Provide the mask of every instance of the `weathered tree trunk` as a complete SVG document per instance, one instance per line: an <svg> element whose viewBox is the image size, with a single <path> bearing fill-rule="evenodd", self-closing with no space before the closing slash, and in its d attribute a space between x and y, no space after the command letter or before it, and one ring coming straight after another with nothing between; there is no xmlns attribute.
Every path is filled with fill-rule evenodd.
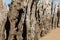
<svg viewBox="0 0 60 40"><path fill-rule="evenodd" d="M32 1L34 0L28 0L27 9L26 20L27 32L27 40L31 40L31 25L30 20L31 22L31 15L30 17L31 11Z"/></svg>
<svg viewBox="0 0 60 40"><path fill-rule="evenodd" d="M36 5L37 1L35 0L33 2L31 15L31 40L35 40L35 34L36 36L35 31L36 29L34 28L39 26L36 26L36 14L35 14L37 10L36 7L37 7L37 3Z"/></svg>
<svg viewBox="0 0 60 40"><path fill-rule="evenodd" d="M7 17L7 13L3 11L1 11L0 14L0 40L5 40L5 35L6 37L5 32L5 25Z"/></svg>
<svg viewBox="0 0 60 40"><path fill-rule="evenodd" d="M21 21L20 20L22 20L21 16L22 17L22 14L23 14L23 9L21 8L22 7L22 5L20 5L21 4L21 0L12 0L12 2L10 6L10 11L9 11L10 13L8 13L8 17L10 22L10 32L9 32L9 37L8 40L13 40L14 39L15 40L14 36L18 37L17 35L19 35L19 37L18 40L22 40L22 23L20 24ZM19 25L21 25L20 27ZM18 28L20 28L18 29ZM19 32L18 31L19 31ZM17 32L18 32L18 33ZM19 34L20 33L20 34Z"/></svg>
<svg viewBox="0 0 60 40"><path fill-rule="evenodd" d="M22 37L23 33L23 29L25 17L26 12L25 14L27 4L27 1L25 0L12 0L12 4L10 6L10 12L9 10L10 13L8 15L9 21L10 19L10 25L11 23L10 29L9 40L11 40L15 39L14 36L15 36L17 40L23 40L23 35ZM25 2L26 4L24 4Z"/></svg>
<svg viewBox="0 0 60 40"><path fill-rule="evenodd" d="M59 3L55 2L56 4L54 6L54 11L53 22L53 28L57 28L57 27L58 23L57 25L58 21L57 13L58 9L58 4Z"/></svg>
<svg viewBox="0 0 60 40"><path fill-rule="evenodd" d="M6 29L5 31L5 25L7 17L7 10L4 8L6 8L5 1L4 0L0 0L0 40L5 40L5 35L6 37L5 33Z"/></svg>

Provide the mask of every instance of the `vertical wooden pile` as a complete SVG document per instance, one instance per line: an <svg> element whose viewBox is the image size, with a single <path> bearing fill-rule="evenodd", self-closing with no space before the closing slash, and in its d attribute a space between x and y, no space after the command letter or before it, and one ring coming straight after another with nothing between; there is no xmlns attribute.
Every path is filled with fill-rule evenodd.
<svg viewBox="0 0 60 40"><path fill-rule="evenodd" d="M5 25L7 17L7 10L5 9L6 5L5 4L5 0L0 0L0 40L5 40Z"/></svg>

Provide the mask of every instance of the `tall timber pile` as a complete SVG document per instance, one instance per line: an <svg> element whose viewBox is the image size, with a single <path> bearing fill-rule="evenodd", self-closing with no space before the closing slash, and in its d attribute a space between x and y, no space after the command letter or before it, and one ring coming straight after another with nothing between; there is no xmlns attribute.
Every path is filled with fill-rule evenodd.
<svg viewBox="0 0 60 40"><path fill-rule="evenodd" d="M6 7L5 0L0 0L0 40L6 40L4 39L5 33L5 25L7 18L7 12Z"/></svg>
<svg viewBox="0 0 60 40"><path fill-rule="evenodd" d="M4 27L3 26L1 26L1 29L0 30L1 30L1 34L0 34L0 40L5 40L6 39L6 40L38 40L49 32L50 30L55 29L55 28L60 27L59 24L60 24L59 20L60 20L60 17L59 16L58 8L59 7L57 1L55 0L54 2L53 0L40 0L40 3L38 2L38 0L11 0L11 4L9 5L9 10L8 13L4 14L4 15L6 15L6 17L3 16L2 17L5 17L1 19L7 18L6 21L5 20L2 22L2 20L1 21L0 23L2 22L2 23L4 23L3 25L6 25ZM4 31L2 31L3 29ZM2 32L4 32L4 33L2 33ZM7 31L5 32L5 31ZM3 14L3 13L2 13ZM7 15L6 15L7 14ZM0 15L1 16L1 15ZM2 24L1 25L2 25ZM3 27L3 28L2 27ZM4 34L4 35L3 34ZM3 35L3 36L2 36Z"/></svg>

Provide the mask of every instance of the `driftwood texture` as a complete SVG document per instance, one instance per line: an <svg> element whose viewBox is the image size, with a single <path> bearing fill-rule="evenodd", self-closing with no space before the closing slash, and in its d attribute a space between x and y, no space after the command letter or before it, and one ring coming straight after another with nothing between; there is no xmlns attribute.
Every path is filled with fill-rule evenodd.
<svg viewBox="0 0 60 40"><path fill-rule="evenodd" d="M40 0L40 4L38 1L39 0L11 0L11 4L9 6L9 10L7 14L5 11L0 11L0 40L38 40L45 35L51 30L56 28L59 27L60 22L60 18L59 14L60 10L59 12L58 7L59 7L57 2L55 0L55 5L52 0ZM54 13L53 11L54 8Z"/></svg>

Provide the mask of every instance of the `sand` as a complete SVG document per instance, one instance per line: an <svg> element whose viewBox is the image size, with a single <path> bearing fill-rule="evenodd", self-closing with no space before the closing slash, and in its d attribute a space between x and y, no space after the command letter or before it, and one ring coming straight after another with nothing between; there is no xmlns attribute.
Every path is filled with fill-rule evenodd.
<svg viewBox="0 0 60 40"><path fill-rule="evenodd" d="M40 38L40 40L60 40L60 28L58 28L51 31L51 32L44 36L45 37Z"/></svg>

